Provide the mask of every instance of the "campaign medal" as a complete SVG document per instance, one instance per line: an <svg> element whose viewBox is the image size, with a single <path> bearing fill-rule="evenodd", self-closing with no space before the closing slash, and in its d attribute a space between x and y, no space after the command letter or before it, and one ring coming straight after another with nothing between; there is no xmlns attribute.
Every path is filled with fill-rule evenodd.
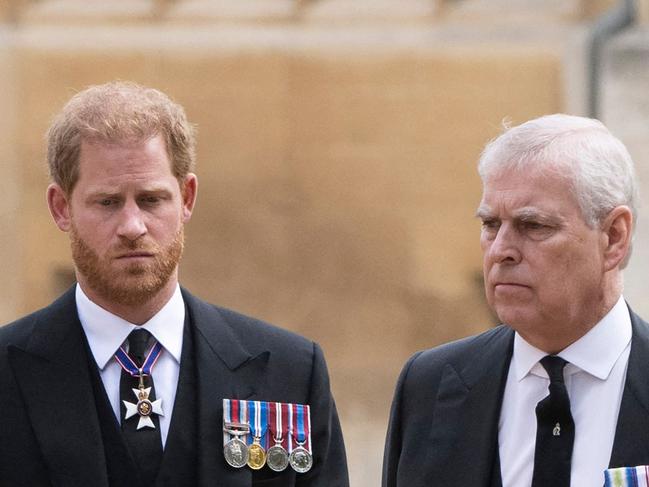
<svg viewBox="0 0 649 487"><path fill-rule="evenodd" d="M246 435L248 434L249 430L227 430L228 433L233 435L234 437L227 442L224 446L224 456L227 463L231 466L237 468L243 467L248 463L249 457L249 449L245 442L240 439L239 436Z"/></svg>
<svg viewBox="0 0 649 487"><path fill-rule="evenodd" d="M224 434L224 456L227 463L234 468L242 468L247 464L249 457L249 450L247 444L240 437L246 437L250 432L250 427L245 421L246 411L245 404L240 408L239 401L224 399L224 424L223 428ZM239 421L232 421L233 418ZM241 418L244 418L242 422Z"/></svg>
<svg viewBox="0 0 649 487"><path fill-rule="evenodd" d="M157 341L149 353L141 367L138 367L135 363L121 346L117 351L115 357L117 361L123 369L133 377L137 377L139 381L138 389L132 389L132 390L138 402L132 403L125 400L122 401L126 409L124 420L127 420L134 416L139 416L137 430L147 427L155 429L155 425L152 419L151 415L156 414L160 416L164 416L162 405L162 399L150 401L151 387L146 388L144 385L144 377L150 375L151 371L162 351L162 347Z"/></svg>
<svg viewBox="0 0 649 487"><path fill-rule="evenodd" d="M290 421L292 426L291 430L291 434L296 445L292 450L289 456L289 463L294 470L299 473L305 473L311 469L313 462L313 458L310 449L310 410L308 405L292 404L291 409Z"/></svg>
<svg viewBox="0 0 649 487"><path fill-rule="evenodd" d="M266 462L266 452L261 444L261 439L265 436L267 425L267 402L253 401L249 401L251 412L250 416L253 422L253 442L249 447L249 458L247 464L251 469L256 470L262 469Z"/></svg>
<svg viewBox="0 0 649 487"><path fill-rule="evenodd" d="M266 462L270 469L277 472L280 472L286 469L289 463L289 454L282 444L284 440L283 435L283 414L286 409L282 403L268 403L269 411L269 424L268 428L272 435L275 444L268 449L266 453L267 457Z"/></svg>

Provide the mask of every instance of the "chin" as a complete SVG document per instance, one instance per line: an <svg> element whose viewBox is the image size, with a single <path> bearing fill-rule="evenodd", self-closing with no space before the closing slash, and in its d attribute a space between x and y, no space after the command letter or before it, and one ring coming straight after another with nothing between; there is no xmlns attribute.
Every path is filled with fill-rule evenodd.
<svg viewBox="0 0 649 487"><path fill-rule="evenodd" d="M496 306L495 311L501 322L510 326L516 330L529 328L535 320L533 318L530 314L529 310L511 306Z"/></svg>

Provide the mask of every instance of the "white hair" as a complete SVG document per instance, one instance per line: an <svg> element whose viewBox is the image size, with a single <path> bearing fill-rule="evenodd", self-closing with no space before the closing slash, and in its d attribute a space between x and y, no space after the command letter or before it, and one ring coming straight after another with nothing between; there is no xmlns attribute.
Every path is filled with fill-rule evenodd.
<svg viewBox="0 0 649 487"><path fill-rule="evenodd" d="M541 117L506 130L486 146L479 161L478 170L483 183L491 177L496 176L503 171L539 169L543 171L555 171L564 176L574 190L585 222L593 228L600 224L609 212L617 206L624 205L629 206L635 222L638 193L633 162L627 148L598 120L562 114L555 114Z"/></svg>

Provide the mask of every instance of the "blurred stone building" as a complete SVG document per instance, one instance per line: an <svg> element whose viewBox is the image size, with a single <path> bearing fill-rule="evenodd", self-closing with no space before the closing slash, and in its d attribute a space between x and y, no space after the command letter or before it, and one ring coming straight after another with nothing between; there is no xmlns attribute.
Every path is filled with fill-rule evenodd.
<svg viewBox="0 0 649 487"><path fill-rule="evenodd" d="M200 132L198 149L199 202L188 229L186 253L181 268L181 282L200 297L289 328L320 342L325 350L346 436L354 486L377 486L389 403L400 366L414 351L484 330L496 322L483 301L478 221L473 217L482 189L474 166L485 143L499 133L504 119L516 123L554 111L588 114L589 36L596 22L622 2L609 0L90 0L6 0L0 4L0 191L0 248L4 281L0 295L0 323L46 304L74 281L67 240L52 224L43 197L47 181L43 135L52 116L73 93L90 84L124 78L162 89L183 105ZM601 60L600 116L628 143L645 177L649 171L647 122L649 114L647 0L637 1L635 23L605 45ZM649 306L642 302L642 284L649 262L646 231L641 226L629 275L628 295L634 308L649 317Z"/></svg>

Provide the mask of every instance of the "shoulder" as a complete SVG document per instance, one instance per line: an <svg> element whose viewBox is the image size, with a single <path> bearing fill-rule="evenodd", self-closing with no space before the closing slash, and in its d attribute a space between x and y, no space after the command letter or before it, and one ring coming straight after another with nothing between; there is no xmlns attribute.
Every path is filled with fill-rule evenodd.
<svg viewBox="0 0 649 487"><path fill-rule="evenodd" d="M209 303L194 296L183 288L183 296L192 318L203 326L216 330L220 329L235 337L240 341L253 348L258 344L268 349L284 350L289 348L293 355L300 350L311 353L317 345L312 341L296 333L239 312Z"/></svg>
<svg viewBox="0 0 649 487"><path fill-rule="evenodd" d="M415 353L406 363L402 370L399 382L402 386L414 385L425 383L438 382L445 367L451 367L459 372L466 369L475 367L476 363L488 357L495 352L499 355L510 347L513 339L513 331L508 327L501 325L480 334L444 344L436 347Z"/></svg>
<svg viewBox="0 0 649 487"><path fill-rule="evenodd" d="M645 320L635 313L628 303L627 306L631 320L632 328L634 335L649 336L649 324Z"/></svg>
<svg viewBox="0 0 649 487"><path fill-rule="evenodd" d="M10 345L14 345L20 348L26 347L28 343L36 341L61 340L70 330L72 325L78 322L78 318L75 300L74 285L71 288L49 305L5 325L0 328L0 347L4 350Z"/></svg>
<svg viewBox="0 0 649 487"><path fill-rule="evenodd" d="M22 345L28 340L33 330L35 324L42 317L44 310L42 309L14 321L0 328L0 345Z"/></svg>

